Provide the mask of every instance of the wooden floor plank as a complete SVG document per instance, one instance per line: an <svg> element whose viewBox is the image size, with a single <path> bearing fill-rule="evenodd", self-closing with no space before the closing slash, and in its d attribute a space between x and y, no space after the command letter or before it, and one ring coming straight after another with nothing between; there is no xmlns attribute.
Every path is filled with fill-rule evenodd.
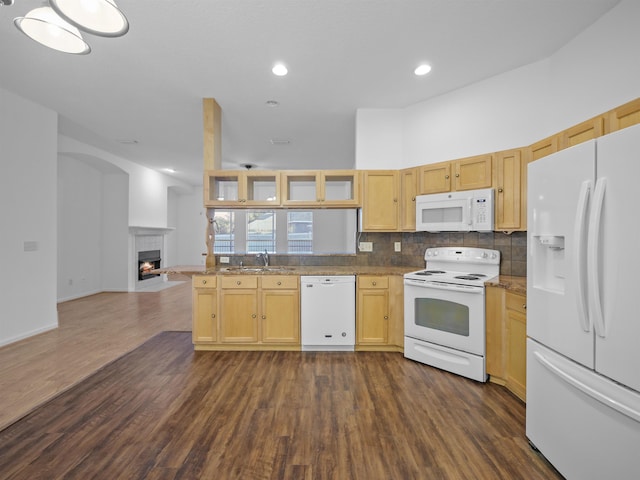
<svg viewBox="0 0 640 480"><path fill-rule="evenodd" d="M72 478L221 479L525 479L530 480L562 478L529 447L524 434L525 405L500 386L475 382L403 358L401 354L369 352L194 352L189 332L169 332L155 336L139 348L100 369L105 356L81 360L82 370L93 364L95 373L0 432L0 478L14 480ZM116 316L112 325L134 331L121 348L108 347L111 354L151 336L155 327L185 325L190 313L190 290L175 288L148 295L143 310L138 293L125 297L106 295L79 302L84 314L97 308ZM80 332L76 336L58 333L55 339L36 339L36 343L60 358L60 369L74 355L57 349L75 349L91 356L85 342L98 342L107 332L66 307L60 330ZM39 369L28 367L32 355L11 347L8 355L36 375ZM43 378L73 378L65 372L47 372ZM28 381L23 392L41 392ZM168 301L168 319L158 320ZM161 294L174 291L170 298Z"/></svg>

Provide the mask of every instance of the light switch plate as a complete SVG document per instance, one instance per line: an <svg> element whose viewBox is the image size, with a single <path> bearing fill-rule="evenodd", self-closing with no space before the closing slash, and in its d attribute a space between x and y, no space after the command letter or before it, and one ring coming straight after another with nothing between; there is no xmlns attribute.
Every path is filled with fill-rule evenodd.
<svg viewBox="0 0 640 480"><path fill-rule="evenodd" d="M372 252L373 250L373 242L359 242L359 250L362 252Z"/></svg>
<svg viewBox="0 0 640 480"><path fill-rule="evenodd" d="M230 262L230 258L228 257L220 257L220 263L223 264L229 264Z"/></svg>
<svg viewBox="0 0 640 480"><path fill-rule="evenodd" d="M401 252L401 242L394 242L394 251L397 252Z"/></svg>

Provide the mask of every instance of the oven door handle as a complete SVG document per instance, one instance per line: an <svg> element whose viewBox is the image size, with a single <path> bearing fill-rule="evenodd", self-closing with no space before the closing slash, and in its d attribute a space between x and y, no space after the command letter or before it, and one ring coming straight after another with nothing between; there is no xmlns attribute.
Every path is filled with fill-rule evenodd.
<svg viewBox="0 0 640 480"><path fill-rule="evenodd" d="M452 291L459 291L463 292L468 293L482 294L484 291L484 287L474 286L465 286L453 284L439 285L433 282L424 282L416 281L409 279L405 279L403 284L407 285L414 286L422 288L427 288L443 290Z"/></svg>

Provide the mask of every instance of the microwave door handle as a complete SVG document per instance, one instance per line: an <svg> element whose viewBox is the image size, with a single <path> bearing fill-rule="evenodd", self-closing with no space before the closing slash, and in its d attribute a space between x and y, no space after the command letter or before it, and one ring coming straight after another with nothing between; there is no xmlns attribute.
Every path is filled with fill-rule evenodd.
<svg viewBox="0 0 640 480"><path fill-rule="evenodd" d="M467 219L467 223L470 227L472 224L472 197L469 197L467 200L467 210L468 214Z"/></svg>

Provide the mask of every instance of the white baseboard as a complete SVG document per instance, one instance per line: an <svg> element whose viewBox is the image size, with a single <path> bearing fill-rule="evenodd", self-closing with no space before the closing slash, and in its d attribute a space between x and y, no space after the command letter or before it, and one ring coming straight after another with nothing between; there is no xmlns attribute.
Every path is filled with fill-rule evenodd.
<svg viewBox="0 0 640 480"><path fill-rule="evenodd" d="M58 323L49 325L41 328L24 333L17 336L6 339L0 339L0 347L31 337L35 335L49 331L58 328Z"/></svg>

